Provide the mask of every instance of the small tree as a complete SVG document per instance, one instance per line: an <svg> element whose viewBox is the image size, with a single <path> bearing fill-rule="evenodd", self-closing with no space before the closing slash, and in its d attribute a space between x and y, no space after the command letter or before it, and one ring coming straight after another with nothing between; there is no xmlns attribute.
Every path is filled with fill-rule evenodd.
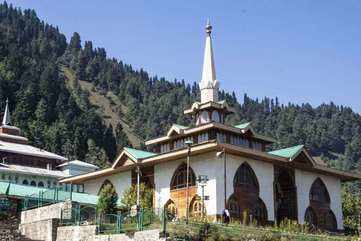
<svg viewBox="0 0 361 241"><path fill-rule="evenodd" d="M118 197L116 192L113 186L109 184L106 184L101 190L99 194L99 198L98 200L96 209L99 214L109 214L116 213L117 209L117 205Z"/></svg>
<svg viewBox="0 0 361 241"><path fill-rule="evenodd" d="M142 209L148 209L152 208L153 200L153 190L142 183L140 185L140 205ZM137 185L132 185L129 189L125 190L121 199L122 204L129 210L133 205L136 205L137 199Z"/></svg>
<svg viewBox="0 0 361 241"><path fill-rule="evenodd" d="M359 193L357 191L354 193L347 187L343 189L342 196L342 204L344 220L344 224L349 228L356 230L358 227L359 229L361 214L361 197Z"/></svg>

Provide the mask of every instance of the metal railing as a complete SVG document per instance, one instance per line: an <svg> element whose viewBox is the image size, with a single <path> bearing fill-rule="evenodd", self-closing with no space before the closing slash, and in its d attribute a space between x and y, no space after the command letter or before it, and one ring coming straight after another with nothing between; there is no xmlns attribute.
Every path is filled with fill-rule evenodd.
<svg viewBox="0 0 361 241"><path fill-rule="evenodd" d="M129 232L138 231L151 228L158 228L160 225L160 218L151 210L141 210L137 213L129 212L120 212L112 214L100 214L96 212L95 206L75 205L71 209L67 210L62 210L60 222L59 223L61 226L96 225L98 233L104 233L108 234Z"/></svg>
<svg viewBox="0 0 361 241"><path fill-rule="evenodd" d="M71 201L72 199L73 192L71 191L65 191L55 188L53 189L47 189L25 196L22 201L22 210L27 210L35 208L37 208L51 204L62 202L69 200Z"/></svg>

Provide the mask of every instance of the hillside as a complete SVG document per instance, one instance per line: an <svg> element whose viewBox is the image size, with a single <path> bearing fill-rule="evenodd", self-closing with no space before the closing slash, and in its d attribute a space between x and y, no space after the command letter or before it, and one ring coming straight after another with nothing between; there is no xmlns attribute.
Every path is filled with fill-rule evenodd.
<svg viewBox="0 0 361 241"><path fill-rule="evenodd" d="M199 89L196 83L188 84L184 81L171 81L155 76L150 76L143 69L137 70L119 60L108 58L104 48L94 47L91 41L82 42L79 34L75 32L68 43L58 29L41 21L32 10L21 11L5 4L0 4L0 100L10 99L11 107L14 123L23 129L25 134L33 144L63 155L102 165L112 161L121 147L126 145L141 146L141 141L146 139L164 134L172 123L189 125L191 120L183 115L183 110L198 98ZM361 116L348 107L335 105L331 103L313 107L307 103L300 105L291 104L281 105L277 99L264 98L254 100L245 95L242 101L237 100L235 94L222 91L219 96L227 101L237 112L226 121L231 124L242 121L251 121L255 130L265 135L273 137L279 141L274 147L283 147L303 143L315 155L328 160L331 165L348 170L361 170Z"/></svg>
<svg viewBox="0 0 361 241"><path fill-rule="evenodd" d="M82 91L87 93L90 104L96 107L96 113L101 116L106 126L112 126L113 130L113 134L116 135L116 127L120 124L123 128L123 130L127 137L131 145L136 148L140 148L143 141L141 137L137 136L123 117L127 114L128 108L120 102L119 98L111 91L107 91L106 93L101 93L97 91L95 87L92 83L85 81L77 79L73 71L66 67L63 66L60 68L65 77L65 82L68 89L70 90L74 89L74 86L79 86Z"/></svg>

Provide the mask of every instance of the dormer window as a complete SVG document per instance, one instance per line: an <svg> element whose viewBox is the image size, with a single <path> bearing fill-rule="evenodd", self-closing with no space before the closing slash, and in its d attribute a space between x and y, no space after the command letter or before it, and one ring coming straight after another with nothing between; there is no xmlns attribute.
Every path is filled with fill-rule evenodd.
<svg viewBox="0 0 361 241"><path fill-rule="evenodd" d="M164 143L166 144L161 144L160 148L160 152L163 153L169 152L170 151L170 147L169 143Z"/></svg>
<svg viewBox="0 0 361 241"><path fill-rule="evenodd" d="M198 143L204 142L209 140L208 132L200 134L198 136Z"/></svg>
<svg viewBox="0 0 361 241"><path fill-rule="evenodd" d="M202 111L199 118L200 118L200 124L208 123L210 121L209 119L209 115L208 111Z"/></svg>
<svg viewBox="0 0 361 241"><path fill-rule="evenodd" d="M176 140L174 143L174 149L179 149L184 147L184 139L178 139L180 140Z"/></svg>
<svg viewBox="0 0 361 241"><path fill-rule="evenodd" d="M252 148L255 150L262 150L262 144L258 142L252 142Z"/></svg>
<svg viewBox="0 0 361 241"><path fill-rule="evenodd" d="M226 143L226 135L227 134L218 132L217 135L217 141L220 143Z"/></svg>
<svg viewBox="0 0 361 241"><path fill-rule="evenodd" d="M233 135L231 135L230 138L230 143L233 145L243 146L249 148L250 143L249 140L246 139L241 136Z"/></svg>

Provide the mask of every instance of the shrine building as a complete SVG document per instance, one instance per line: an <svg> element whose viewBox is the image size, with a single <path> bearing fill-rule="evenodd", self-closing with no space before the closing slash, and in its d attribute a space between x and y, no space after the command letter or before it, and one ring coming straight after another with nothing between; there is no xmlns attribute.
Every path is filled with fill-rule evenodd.
<svg viewBox="0 0 361 241"><path fill-rule="evenodd" d="M113 185L119 197L133 184L137 183L137 167L141 174L140 181L154 189L153 205L155 210L166 209L178 217L184 217L188 214L191 218L203 215L215 220L219 218L225 208L229 209L231 218L244 220L244 214L248 220L256 222L261 225L278 222L286 219L297 220L300 224L311 223L321 229L333 231L343 230L343 221L341 201L341 183L361 179L360 175L331 168L318 158L313 158L303 145L299 145L272 151L268 148L275 140L257 133L252 128L252 123L242 123L231 125L225 123L226 116L234 113L225 101L219 99L219 81L216 77L215 65L212 46L212 26L208 23L206 27L206 37L202 77L199 84L201 95L200 101L194 103L183 114L193 117L193 123L189 126L173 124L165 135L145 142L148 151L125 148L116 159L111 167L86 174L64 178L60 182L75 185L82 185L85 192L97 195L103 185L107 183ZM208 179L204 187L204 197L197 179L200 175ZM187 179L187 157L189 157L189 174Z"/></svg>

